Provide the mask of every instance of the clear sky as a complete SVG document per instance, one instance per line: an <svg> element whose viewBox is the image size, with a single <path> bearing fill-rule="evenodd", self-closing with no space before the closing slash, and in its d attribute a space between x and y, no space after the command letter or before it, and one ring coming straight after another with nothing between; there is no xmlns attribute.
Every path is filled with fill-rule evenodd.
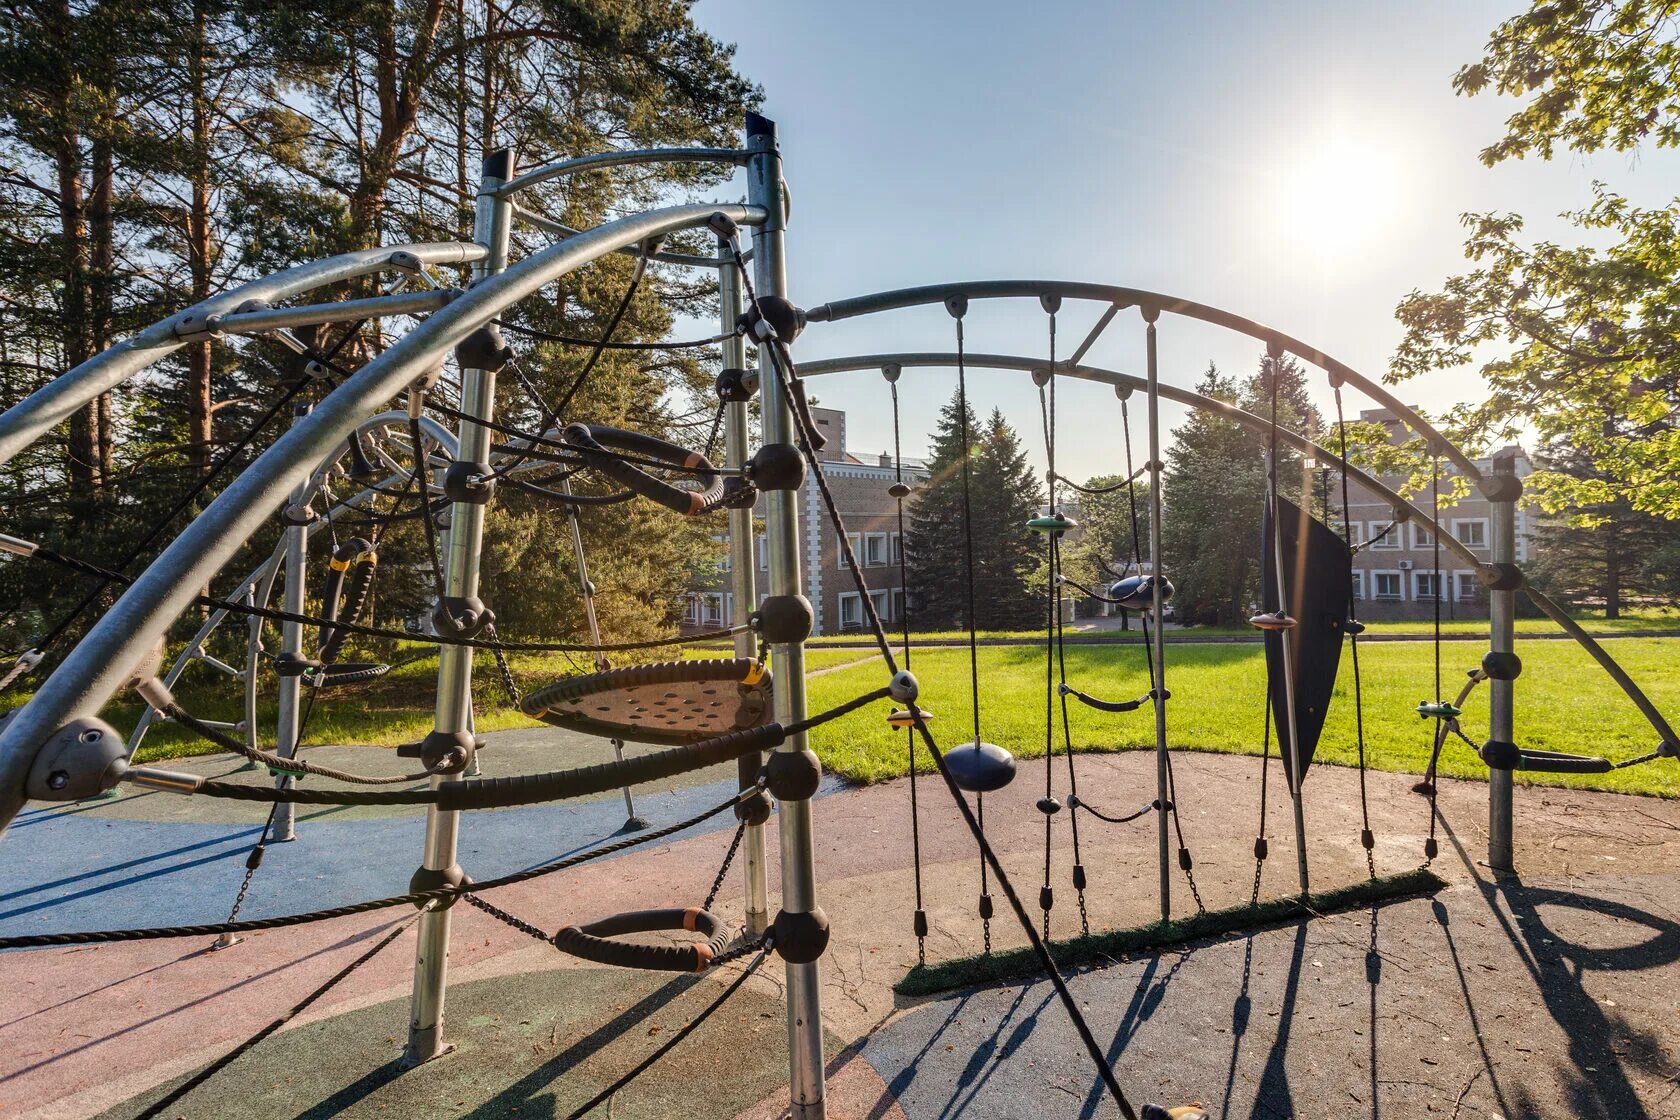
<svg viewBox="0 0 1680 1120"><path fill-rule="evenodd" d="M1002 3L995 0L765 4L762 0L699 0L693 16L710 34L737 44L740 69L765 87L765 112L779 122L793 209L788 241L791 295L804 306L882 289L964 279L1044 278L1089 280L1160 291L1219 306L1309 341L1370 376L1380 376L1401 333L1392 310L1412 288L1432 289L1464 265L1459 214L1468 210L1518 210L1537 234L1570 238L1554 215L1587 203L1591 180L1602 178L1641 202L1660 203L1680 193L1680 160L1671 153L1511 162L1489 171L1476 158L1516 103L1454 96L1450 78L1522 0L1277 0L1265 3ZM928 308L809 328L795 350L801 359L894 349L952 349L952 323L942 309ZM1063 388L1058 458L1074 477L1119 471L1118 406L1107 389L1078 384ZM1162 321L1162 378L1191 386L1211 359L1229 372L1251 373L1260 355L1254 342L1180 320ZM890 448L890 414L881 377L865 372L814 381L814 396L848 412L850 449L862 453ZM981 301L968 313L969 348L1040 355L1046 348L1045 318L1034 301ZM1036 395L1022 374L976 373L969 386L976 407L1001 406L1040 459ZM923 451L936 408L954 391L954 373L905 374L905 454ZM1142 375L1142 322L1132 310L1121 314L1086 361ZM1479 379L1466 370L1403 386L1399 395L1431 412L1479 395ZM1068 304L1060 319L1064 357L1102 311L1097 305Z"/></svg>

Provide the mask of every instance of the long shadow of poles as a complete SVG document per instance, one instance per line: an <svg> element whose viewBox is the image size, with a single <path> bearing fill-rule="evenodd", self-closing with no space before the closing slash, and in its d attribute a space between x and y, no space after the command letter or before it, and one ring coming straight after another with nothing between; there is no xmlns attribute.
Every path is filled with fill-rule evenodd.
<svg viewBox="0 0 1680 1120"><path fill-rule="evenodd" d="M1458 836L1447 825L1446 832L1498 928L1516 952L1546 1010L1568 1039L1568 1057L1577 1074L1568 1081L1566 1105L1571 1115L1636 1120L1649 1116L1610 1041L1617 1038L1632 1040L1639 1033L1619 1017L1613 1019L1584 987L1583 974L1596 970L1638 971L1662 967L1680 960L1680 924L1619 901L1559 889L1530 887L1513 874L1490 879L1468 854ZM1595 949L1570 943L1545 923L1542 906L1580 908L1598 917L1611 917L1653 929L1656 935L1636 944L1614 949ZM1467 978L1447 922L1445 907L1437 900L1435 913L1447 940L1482 1059L1502 1111L1511 1114L1528 1114L1535 1106L1529 1095L1517 1089L1519 1100L1509 1101L1499 1083L1477 1015ZM1653 1055L1662 1053L1661 1039L1645 1037L1640 1051Z"/></svg>

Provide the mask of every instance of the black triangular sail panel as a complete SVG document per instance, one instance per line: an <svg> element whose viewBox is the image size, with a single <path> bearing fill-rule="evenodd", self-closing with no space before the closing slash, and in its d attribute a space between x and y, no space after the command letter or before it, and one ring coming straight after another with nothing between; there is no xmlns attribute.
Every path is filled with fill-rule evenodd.
<svg viewBox="0 0 1680 1120"><path fill-rule="evenodd" d="M1291 790L1295 783L1287 729L1288 711L1284 689L1282 641L1290 640L1297 731L1303 769L1310 764L1319 741L1338 672L1351 592L1351 553L1342 536L1289 501L1279 498L1277 504L1282 533L1281 540L1287 603L1279 604L1275 562L1274 529L1269 510L1263 532L1262 561L1262 601L1265 612L1283 610L1298 622L1292 630L1264 632L1271 707L1281 755Z"/></svg>

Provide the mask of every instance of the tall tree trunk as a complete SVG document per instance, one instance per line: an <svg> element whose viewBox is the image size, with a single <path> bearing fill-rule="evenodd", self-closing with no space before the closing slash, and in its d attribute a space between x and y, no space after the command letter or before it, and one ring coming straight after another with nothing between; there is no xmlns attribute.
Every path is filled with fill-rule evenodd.
<svg viewBox="0 0 1680 1120"><path fill-rule="evenodd" d="M458 196L456 221L457 237L463 241L471 240L473 216L465 200L475 197L474 184L469 177L470 162L468 157L470 92L467 77L467 52L464 46L468 33L466 18L466 0L455 0L456 43L455 73L456 87L456 167Z"/></svg>
<svg viewBox="0 0 1680 1120"><path fill-rule="evenodd" d="M187 221L187 249L192 302L197 303L210 297L212 281L211 205L210 192L210 118L205 73L208 49L206 5L200 0L193 4L193 34L188 62L192 136L190 177L191 197ZM188 347L188 422L189 460L196 473L208 473L211 461L213 404L211 343L208 339Z"/></svg>
<svg viewBox="0 0 1680 1120"><path fill-rule="evenodd" d="M91 352L101 351L112 343L114 331L115 273L113 192L114 158L111 121L108 114L102 113L102 120L92 147L93 178L88 213L91 246L89 279ZM98 472L102 485L114 476L114 430L112 393L108 391L96 399L97 420L96 441ZM108 83L104 91L108 106L114 103L115 89Z"/></svg>
<svg viewBox="0 0 1680 1120"><path fill-rule="evenodd" d="M58 205L62 246L63 318L61 333L65 364L71 368L86 360L92 353L88 281L89 262L81 142L71 90L73 84L67 80L61 85L52 107L57 129L53 154L59 194ZM99 463L99 404L94 400L76 411L70 420L66 462L72 500L92 500L100 486ZM72 71L74 30L68 0L62 0L52 9L50 28L60 58L65 62L67 71Z"/></svg>
<svg viewBox="0 0 1680 1120"><path fill-rule="evenodd" d="M1605 575L1603 591L1606 619L1615 619L1620 618L1622 581L1620 552L1616 523L1610 522L1604 525L1605 541Z"/></svg>

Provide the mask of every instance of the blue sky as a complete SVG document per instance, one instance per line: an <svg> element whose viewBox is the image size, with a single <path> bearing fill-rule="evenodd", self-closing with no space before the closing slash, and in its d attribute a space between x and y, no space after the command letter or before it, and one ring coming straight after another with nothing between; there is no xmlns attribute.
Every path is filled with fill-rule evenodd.
<svg viewBox="0 0 1680 1120"><path fill-rule="evenodd" d="M1518 210L1536 234L1568 237L1556 213L1586 204L1592 179L1603 179L1640 201L1661 202L1680 193L1680 159L1667 152L1508 163L1490 171L1476 160L1515 102L1454 96L1451 79L1519 0L1221 3L795 3L700 0L693 18L717 38L737 44L740 69L765 87L765 112L778 121L794 207L788 246L792 295L803 306L886 288L968 279L1045 278L1089 280L1151 289L1217 305L1297 335L1372 376L1380 375L1400 334L1392 309L1412 288L1431 289L1464 265L1458 215L1465 210ZM805 358L885 349L951 349L952 321L937 308L810 328L796 350ZM1118 470L1118 408L1108 390L1080 384L1064 390L1058 456L1074 476ZM1228 371L1250 372L1260 356L1253 342L1180 321L1162 323L1162 377L1190 386L1211 359ZM821 403L849 411L849 447L862 453L890 447L890 419L882 379L868 372L814 383ZM1035 303L978 303L967 321L971 349L1043 354L1045 322ZM999 405L1038 453L1036 396L1021 374L977 373L969 385L976 406ZM902 385L907 455L923 449L936 407L954 391L954 373L908 373ZM1142 374L1142 323L1132 311L1119 316L1087 361ZM1466 370L1401 387L1402 397L1433 411L1478 395L1480 382ZM1064 356L1102 309L1070 303L1060 317Z"/></svg>

